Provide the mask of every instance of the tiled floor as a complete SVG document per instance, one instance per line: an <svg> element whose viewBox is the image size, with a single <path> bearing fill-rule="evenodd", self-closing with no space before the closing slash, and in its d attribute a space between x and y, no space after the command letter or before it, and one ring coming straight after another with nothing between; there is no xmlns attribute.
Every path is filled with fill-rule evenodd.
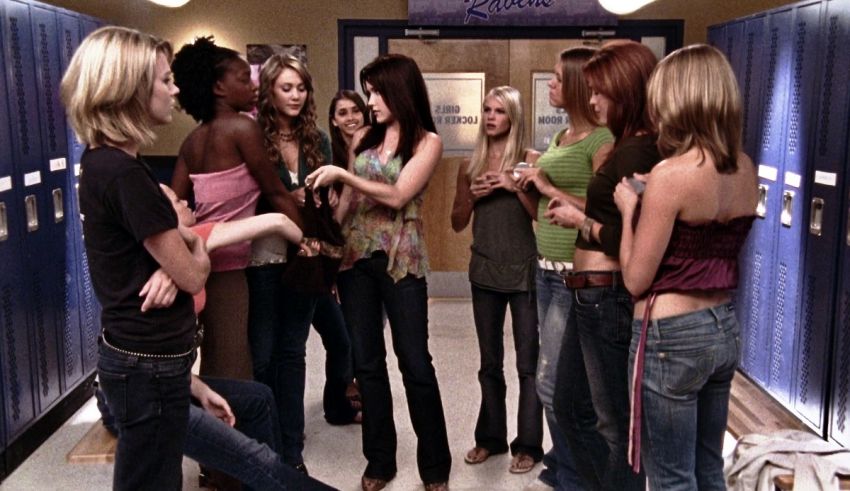
<svg viewBox="0 0 850 491"><path fill-rule="evenodd" d="M430 346L441 387L451 448L454 461L450 485L454 491L470 490L479 491L520 490L536 478L540 465L526 475L514 475L507 472L510 461L509 455L494 456L483 464L472 466L463 463L463 456L473 443L473 432L480 395L477 380L478 356L470 302L466 300L431 300L430 305ZM359 490L359 478L366 464L360 451L360 426L333 427L325 423L321 411L324 353L317 334L311 333L308 345L308 376L305 402L307 439L304 457L312 475L344 491ZM25 462L0 485L0 490L35 490L56 489L79 490L107 490L111 483L111 464L67 464L64 457L100 416L91 400ZM390 355L388 361L393 389L396 423L399 437L398 454L399 473L386 489L390 491L404 491L422 489L415 465L415 439L407 411L403 388L395 357ZM517 385L512 349L507 349L505 362L508 386L508 413L516 414ZM197 489L197 464L184 458L184 490ZM513 346L509 328L506 333L505 346ZM548 433L545 437L544 447L549 448ZM392 353L389 337L387 335L388 352Z"/></svg>

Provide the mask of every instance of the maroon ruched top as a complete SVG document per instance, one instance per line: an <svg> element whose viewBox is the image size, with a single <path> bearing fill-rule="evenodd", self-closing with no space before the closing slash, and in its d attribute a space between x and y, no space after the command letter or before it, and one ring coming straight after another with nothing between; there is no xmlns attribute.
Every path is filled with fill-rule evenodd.
<svg viewBox="0 0 850 491"><path fill-rule="evenodd" d="M670 240L655 277L647 293L692 290L725 290L737 288L738 278L738 255L746 239L755 217L751 215L737 217L725 223L714 221L701 224L690 224L679 220L675 222Z"/></svg>

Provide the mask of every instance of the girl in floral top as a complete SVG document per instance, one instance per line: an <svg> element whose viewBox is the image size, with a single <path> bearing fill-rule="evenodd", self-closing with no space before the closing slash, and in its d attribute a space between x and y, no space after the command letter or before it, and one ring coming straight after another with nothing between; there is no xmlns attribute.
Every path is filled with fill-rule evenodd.
<svg viewBox="0 0 850 491"><path fill-rule="evenodd" d="M347 241L338 286L346 319L352 331L356 377L359 381L363 406L363 451L368 463L361 481L362 490L381 490L396 474L396 439L383 333L382 309L386 310L409 404L411 420L418 438L417 465L426 490L447 490L451 462L440 392L428 349L427 292L426 275L428 267L421 210L424 190L442 155L442 141L436 133L424 80L415 61L402 55L390 54L378 58L362 69L360 79L373 115L373 125L355 133L349 158L349 171L335 166L323 166L312 173L306 180L308 186L328 186L338 181L345 184L337 214L342 221Z"/></svg>

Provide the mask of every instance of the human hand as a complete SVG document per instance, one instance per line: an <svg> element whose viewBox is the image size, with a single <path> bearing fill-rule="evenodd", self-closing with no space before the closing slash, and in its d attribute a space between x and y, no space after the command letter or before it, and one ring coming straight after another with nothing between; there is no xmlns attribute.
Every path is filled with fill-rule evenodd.
<svg viewBox="0 0 850 491"><path fill-rule="evenodd" d="M145 297L141 308L141 312L145 312L151 309L166 308L172 305L176 297L178 290L171 277L161 268L158 268L143 286L139 294L140 297Z"/></svg>
<svg viewBox="0 0 850 491"><path fill-rule="evenodd" d="M531 164L527 167L517 168L512 171L512 175L518 176L515 180L517 187L526 192L533 184L541 193L546 186L551 184L546 173L540 168Z"/></svg>
<svg viewBox="0 0 850 491"><path fill-rule="evenodd" d="M334 187L330 187L328 193L328 202L330 206L334 209L338 206L340 202L340 198L339 194Z"/></svg>
<svg viewBox="0 0 850 491"><path fill-rule="evenodd" d="M236 421L235 416L227 401L219 394L214 391L208 386L195 377L192 378L198 380L194 385L198 386L198 382L200 382L200 387L197 387L193 394L207 412L219 419L229 426L233 427Z"/></svg>
<svg viewBox="0 0 850 491"><path fill-rule="evenodd" d="M631 216L636 208L637 204L640 199L639 195L627 177L625 177L617 185L613 196L616 205L623 216ZM643 174L634 174L634 180L645 183L647 179L647 175Z"/></svg>
<svg viewBox="0 0 850 491"><path fill-rule="evenodd" d="M486 173L479 176L474 179L470 186L470 191L474 199L479 199L492 193L493 188L492 185L491 180Z"/></svg>
<svg viewBox="0 0 850 491"><path fill-rule="evenodd" d="M585 218L584 213L576 207L568 202L559 198L552 198L549 203L546 211L543 216L550 221L549 223L561 226L567 228L578 228Z"/></svg>
<svg viewBox="0 0 850 491"><path fill-rule="evenodd" d="M312 257L317 256L320 252L321 248L321 244L318 239L314 238L303 237L299 244L300 251L297 254L304 257Z"/></svg>
<svg viewBox="0 0 850 491"><path fill-rule="evenodd" d="M334 165L324 165L314 171L305 178L305 185L311 188L317 188L330 185L338 181L342 181L347 173L347 171Z"/></svg>
<svg viewBox="0 0 850 491"><path fill-rule="evenodd" d="M520 189L513 178L511 170L502 172L489 172L486 174L490 175L491 188L495 189L500 188L510 192L518 192Z"/></svg>

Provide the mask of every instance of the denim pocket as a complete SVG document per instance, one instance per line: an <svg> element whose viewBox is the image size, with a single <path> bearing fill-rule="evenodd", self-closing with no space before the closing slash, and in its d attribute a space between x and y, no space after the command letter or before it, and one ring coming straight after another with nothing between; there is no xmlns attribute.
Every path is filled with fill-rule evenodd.
<svg viewBox="0 0 850 491"><path fill-rule="evenodd" d="M598 307L604 300L609 289L605 287L594 287L592 288L583 288L574 290L576 305L584 307Z"/></svg>
<svg viewBox="0 0 850 491"><path fill-rule="evenodd" d="M662 352L657 354L661 366L663 387L670 395L683 396L688 394L703 386L714 371L715 350L711 347L695 350Z"/></svg>
<svg viewBox="0 0 850 491"><path fill-rule="evenodd" d="M129 375L98 369L98 377L100 386L105 396L109 410L113 416L115 421L120 422L126 421L128 404L127 399L127 390Z"/></svg>

